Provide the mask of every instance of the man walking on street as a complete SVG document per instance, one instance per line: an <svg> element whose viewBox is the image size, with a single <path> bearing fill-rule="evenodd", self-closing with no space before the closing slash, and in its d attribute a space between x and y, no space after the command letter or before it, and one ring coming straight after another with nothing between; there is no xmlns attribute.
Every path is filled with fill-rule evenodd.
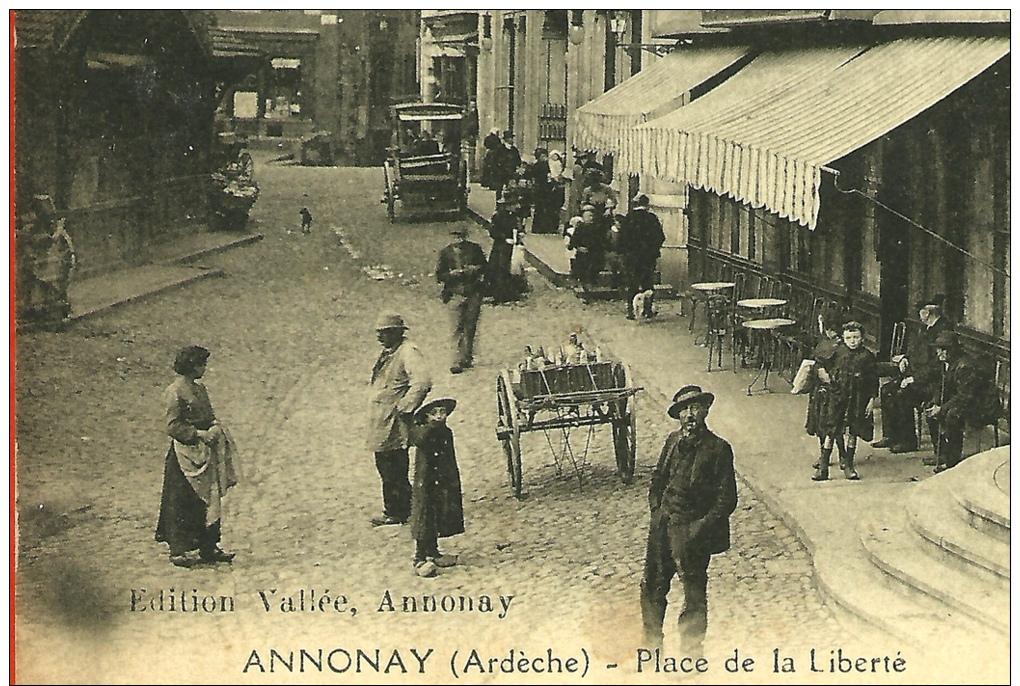
<svg viewBox="0 0 1020 686"><path fill-rule="evenodd" d="M473 366L473 347L483 294L486 260L482 246L467 239L468 229L462 226L450 231L457 239L440 251L436 271L436 278L442 285L442 301L449 304L453 317L453 339L455 347L455 359L450 373L457 374Z"/></svg>
<svg viewBox="0 0 1020 686"><path fill-rule="evenodd" d="M667 414L680 422L680 428L667 437L652 477L649 493L651 516L644 573L641 585L641 607L646 643L651 647L661 647L667 598L674 575L679 575L684 591L684 608L679 615L678 622L685 655L701 655L707 627L707 577L711 555L726 551L730 545L729 517L738 503L732 449L728 442L711 432L704 423L715 396L695 385L682 387L675 395Z"/></svg>
<svg viewBox="0 0 1020 686"><path fill-rule="evenodd" d="M400 314L382 314L376 325L377 337L383 348L373 368L370 383L371 394L369 410L367 448L374 452L377 469L381 478L384 509L382 516L371 518L373 526L404 524L410 515L411 495L408 448L413 415L431 389L431 380L424 357L415 345L405 338L406 325Z"/></svg>
<svg viewBox="0 0 1020 686"><path fill-rule="evenodd" d="M621 223L619 243L619 250L623 257L627 283L627 319L633 319L637 316L649 318L655 315L653 307L655 270L665 238L660 219L649 209L650 201L647 195L639 194L633 200L633 207ZM634 300L638 293L645 293L642 312L635 312Z"/></svg>

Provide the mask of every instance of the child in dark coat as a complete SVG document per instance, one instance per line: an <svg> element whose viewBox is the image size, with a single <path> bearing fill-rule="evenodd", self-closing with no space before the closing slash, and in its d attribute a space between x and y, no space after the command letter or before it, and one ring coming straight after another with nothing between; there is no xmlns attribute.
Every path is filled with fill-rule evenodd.
<svg viewBox="0 0 1020 686"><path fill-rule="evenodd" d="M863 346L863 327L856 320L843 324L843 345L839 346L833 358L832 374L834 391L831 409L837 447L840 455L840 465L847 479L856 480L860 478L855 468L855 455L858 438L868 441L872 440L874 428L873 417L874 400L878 393L878 368L875 354Z"/></svg>
<svg viewBox="0 0 1020 686"><path fill-rule="evenodd" d="M311 213L306 206L299 211L302 219L301 228L303 234L311 234L311 227L313 218Z"/></svg>
<svg viewBox="0 0 1020 686"><path fill-rule="evenodd" d="M435 577L439 567L451 567L457 563L456 555L443 555L438 548L438 539L464 533L464 525L461 483L456 458L452 430L446 425L446 419L456 406L456 400L452 398L438 398L422 405L415 414L415 427L412 435L416 448L414 475L412 487L412 508L409 522L415 545L413 563L415 573L423 577Z"/></svg>

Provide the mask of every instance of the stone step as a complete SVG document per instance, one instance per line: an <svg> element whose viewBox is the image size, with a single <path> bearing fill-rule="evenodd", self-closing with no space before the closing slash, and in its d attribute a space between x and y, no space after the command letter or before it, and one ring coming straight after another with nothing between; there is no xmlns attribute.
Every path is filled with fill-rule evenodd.
<svg viewBox="0 0 1020 686"><path fill-rule="evenodd" d="M863 550L843 550L841 554L815 555L816 580L822 593L826 597L838 620L852 635L861 636L861 628L889 637L907 652L924 655L926 659L934 659L939 652L932 647L974 645L984 651L1004 639L1000 634L992 634L970 618L962 615L946 605L926 595L904 593L899 583L892 583L888 574L873 564ZM876 646L891 644L889 638L876 641ZM1008 649L1008 635L1005 640Z"/></svg>
<svg viewBox="0 0 1020 686"><path fill-rule="evenodd" d="M1010 556L1009 543L1000 540L971 525L967 517L968 510L964 509L954 497L953 486L963 475L947 472L928 479L908 497L907 510L912 528L922 539L930 544L939 558L965 571L980 573L985 581L999 586L1008 594L1010 575ZM991 482L991 473L985 473L983 478Z"/></svg>
<svg viewBox="0 0 1020 686"><path fill-rule="evenodd" d="M964 511L964 515L971 526L1007 545L1010 543L1010 498L997 483L999 474L1009 470L1009 446L1004 446L988 452L968 458L947 473L956 473L959 478L954 478L951 487L952 496Z"/></svg>
<svg viewBox="0 0 1020 686"><path fill-rule="evenodd" d="M1009 609L1009 591L989 583L971 571L965 571L944 563L927 553L928 543L922 542L910 525L906 511L893 511L884 516L871 516L862 523L860 531L862 544L868 558L876 567L901 584L905 596L926 596L943 604L951 621L962 615L976 622L987 631L1000 632L1008 638L1010 622Z"/></svg>

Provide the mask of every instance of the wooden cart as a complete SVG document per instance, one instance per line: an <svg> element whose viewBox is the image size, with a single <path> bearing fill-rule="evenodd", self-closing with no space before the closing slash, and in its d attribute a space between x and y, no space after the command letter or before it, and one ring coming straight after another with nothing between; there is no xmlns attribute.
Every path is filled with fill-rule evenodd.
<svg viewBox="0 0 1020 686"><path fill-rule="evenodd" d="M542 431L555 457L558 470L569 462L583 486L583 471L596 427L607 424L611 429L618 474L624 483L630 483L634 474L636 449L636 410L635 395L642 388L633 386L629 368L620 360L551 366L534 370L503 370L497 379L496 388L498 411L496 434L503 446L511 487L516 498L521 498L523 481L521 447L521 433ZM584 440L583 448L575 449L576 429L582 429Z"/></svg>

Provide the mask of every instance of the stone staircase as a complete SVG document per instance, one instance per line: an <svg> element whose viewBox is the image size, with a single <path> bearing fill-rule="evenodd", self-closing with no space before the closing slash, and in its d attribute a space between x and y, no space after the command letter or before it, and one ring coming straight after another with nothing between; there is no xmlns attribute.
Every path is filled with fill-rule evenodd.
<svg viewBox="0 0 1020 686"><path fill-rule="evenodd" d="M859 521L859 543L865 555L846 555L850 568L828 578L842 579L841 588L825 589L843 612L841 618L865 623L935 659L948 659L949 654L974 662L973 669L998 674L1003 665L1008 669L1010 629L1010 541L1009 446L974 455L954 468L918 484L906 497L877 511L867 512Z"/></svg>

